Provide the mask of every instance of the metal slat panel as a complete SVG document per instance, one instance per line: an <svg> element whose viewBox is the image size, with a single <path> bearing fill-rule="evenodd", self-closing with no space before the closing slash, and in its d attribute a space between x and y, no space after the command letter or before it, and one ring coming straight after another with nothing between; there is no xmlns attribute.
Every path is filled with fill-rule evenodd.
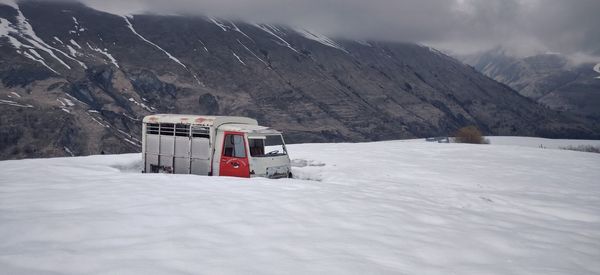
<svg viewBox="0 0 600 275"><path fill-rule="evenodd" d="M188 158L174 158L174 173L179 174L189 174L190 172L190 159Z"/></svg>
<svg viewBox="0 0 600 275"><path fill-rule="evenodd" d="M157 135L146 135L146 152L149 154L159 154L159 136Z"/></svg>
<svg viewBox="0 0 600 275"><path fill-rule="evenodd" d="M209 139L207 138L192 138L192 158L203 159L208 160L210 155Z"/></svg>
<svg viewBox="0 0 600 275"><path fill-rule="evenodd" d="M190 138L188 137L180 137L176 136L174 140L175 140L175 154L173 154L177 157L188 157L189 159L190 153Z"/></svg>
<svg viewBox="0 0 600 275"><path fill-rule="evenodd" d="M208 174L210 170L210 164L208 160L202 159L192 159L191 164L191 174L202 175L208 175Z"/></svg>
<svg viewBox="0 0 600 275"><path fill-rule="evenodd" d="M191 172L195 174L206 175L210 172L210 128L205 126L193 125L185 123L149 123L146 125L145 140L145 151L147 159L145 163L147 172L187 174Z"/></svg>
<svg viewBox="0 0 600 275"><path fill-rule="evenodd" d="M171 156L171 158L174 154L174 143L175 137L173 136L162 136L161 134L160 139L160 155Z"/></svg>

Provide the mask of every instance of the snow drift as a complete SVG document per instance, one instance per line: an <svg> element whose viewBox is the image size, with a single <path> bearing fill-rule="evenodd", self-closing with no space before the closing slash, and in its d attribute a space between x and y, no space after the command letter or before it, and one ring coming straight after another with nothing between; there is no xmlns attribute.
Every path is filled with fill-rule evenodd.
<svg viewBox="0 0 600 275"><path fill-rule="evenodd" d="M240 274L326 274L591 274L600 272L600 213L600 154L513 146L471 145L392 141L387 142L348 144L306 144L289 146L297 179L247 179L140 173L140 154L25 160L0 162L0 269L5 274L175 274Z"/></svg>

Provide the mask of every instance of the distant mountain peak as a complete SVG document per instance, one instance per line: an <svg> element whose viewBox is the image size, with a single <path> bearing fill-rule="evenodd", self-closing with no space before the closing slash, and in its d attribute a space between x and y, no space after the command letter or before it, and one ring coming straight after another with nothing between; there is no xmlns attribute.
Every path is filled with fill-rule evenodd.
<svg viewBox="0 0 600 275"><path fill-rule="evenodd" d="M487 52L469 56L460 57L464 62L473 66L479 71L490 77L511 87L522 94L554 109L568 112L600 121L600 83L599 78L600 68L593 57L587 57L588 62L582 62L558 53L546 53L520 58L506 55L504 51L496 48Z"/></svg>

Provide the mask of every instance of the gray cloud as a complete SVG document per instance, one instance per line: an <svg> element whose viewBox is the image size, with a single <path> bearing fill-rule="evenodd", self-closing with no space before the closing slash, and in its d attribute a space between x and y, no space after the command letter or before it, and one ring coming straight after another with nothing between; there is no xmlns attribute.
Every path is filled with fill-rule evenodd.
<svg viewBox="0 0 600 275"><path fill-rule="evenodd" d="M190 0L129 0L80 0L93 7L115 13L139 13L146 12L166 14L204 14L220 17L258 22L283 24L303 27L336 37L401 41L423 43L461 54L488 49L500 45L517 55L525 55L547 51L559 52L569 55L600 55L600 1L596 0L394 0Z"/></svg>

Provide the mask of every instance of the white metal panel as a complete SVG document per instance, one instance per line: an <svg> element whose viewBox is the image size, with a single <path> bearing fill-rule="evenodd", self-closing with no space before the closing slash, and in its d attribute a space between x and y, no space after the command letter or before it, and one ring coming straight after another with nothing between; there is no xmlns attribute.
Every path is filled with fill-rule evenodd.
<svg viewBox="0 0 600 275"><path fill-rule="evenodd" d="M145 135L146 137L146 150L145 152L149 154L158 154L159 152L159 136L157 135Z"/></svg>
<svg viewBox="0 0 600 275"><path fill-rule="evenodd" d="M147 149L146 144L146 135L147 137L146 130L147 127L146 123L142 123L142 136L141 134L142 142L142 154L143 158L145 158L145 154Z"/></svg>
<svg viewBox="0 0 600 275"><path fill-rule="evenodd" d="M212 175L219 175L220 171L220 165L222 150L223 145L224 133L221 131L215 131L214 136L212 147L214 153L212 159L211 158L212 164Z"/></svg>
<svg viewBox="0 0 600 275"><path fill-rule="evenodd" d="M152 173L151 165L158 166L158 155L146 154L145 155L145 172L148 173Z"/></svg>
<svg viewBox="0 0 600 275"><path fill-rule="evenodd" d="M209 139L207 138L192 138L192 148L191 153L193 158L202 159L208 160L210 157L210 152Z"/></svg>
<svg viewBox="0 0 600 275"><path fill-rule="evenodd" d="M164 155L173 156L174 154L174 136L165 136L161 135L160 138L160 155Z"/></svg>
<svg viewBox="0 0 600 275"><path fill-rule="evenodd" d="M189 174L190 172L190 159L189 157L183 158L176 158L178 157L174 158L174 173L179 174Z"/></svg>
<svg viewBox="0 0 600 275"><path fill-rule="evenodd" d="M191 162L191 174L202 175L207 175L210 171L210 164L209 160L205 159L192 159Z"/></svg>
<svg viewBox="0 0 600 275"><path fill-rule="evenodd" d="M188 137L182 137L176 136L175 139L175 154L173 154L177 157L189 157L190 155L190 138Z"/></svg>

